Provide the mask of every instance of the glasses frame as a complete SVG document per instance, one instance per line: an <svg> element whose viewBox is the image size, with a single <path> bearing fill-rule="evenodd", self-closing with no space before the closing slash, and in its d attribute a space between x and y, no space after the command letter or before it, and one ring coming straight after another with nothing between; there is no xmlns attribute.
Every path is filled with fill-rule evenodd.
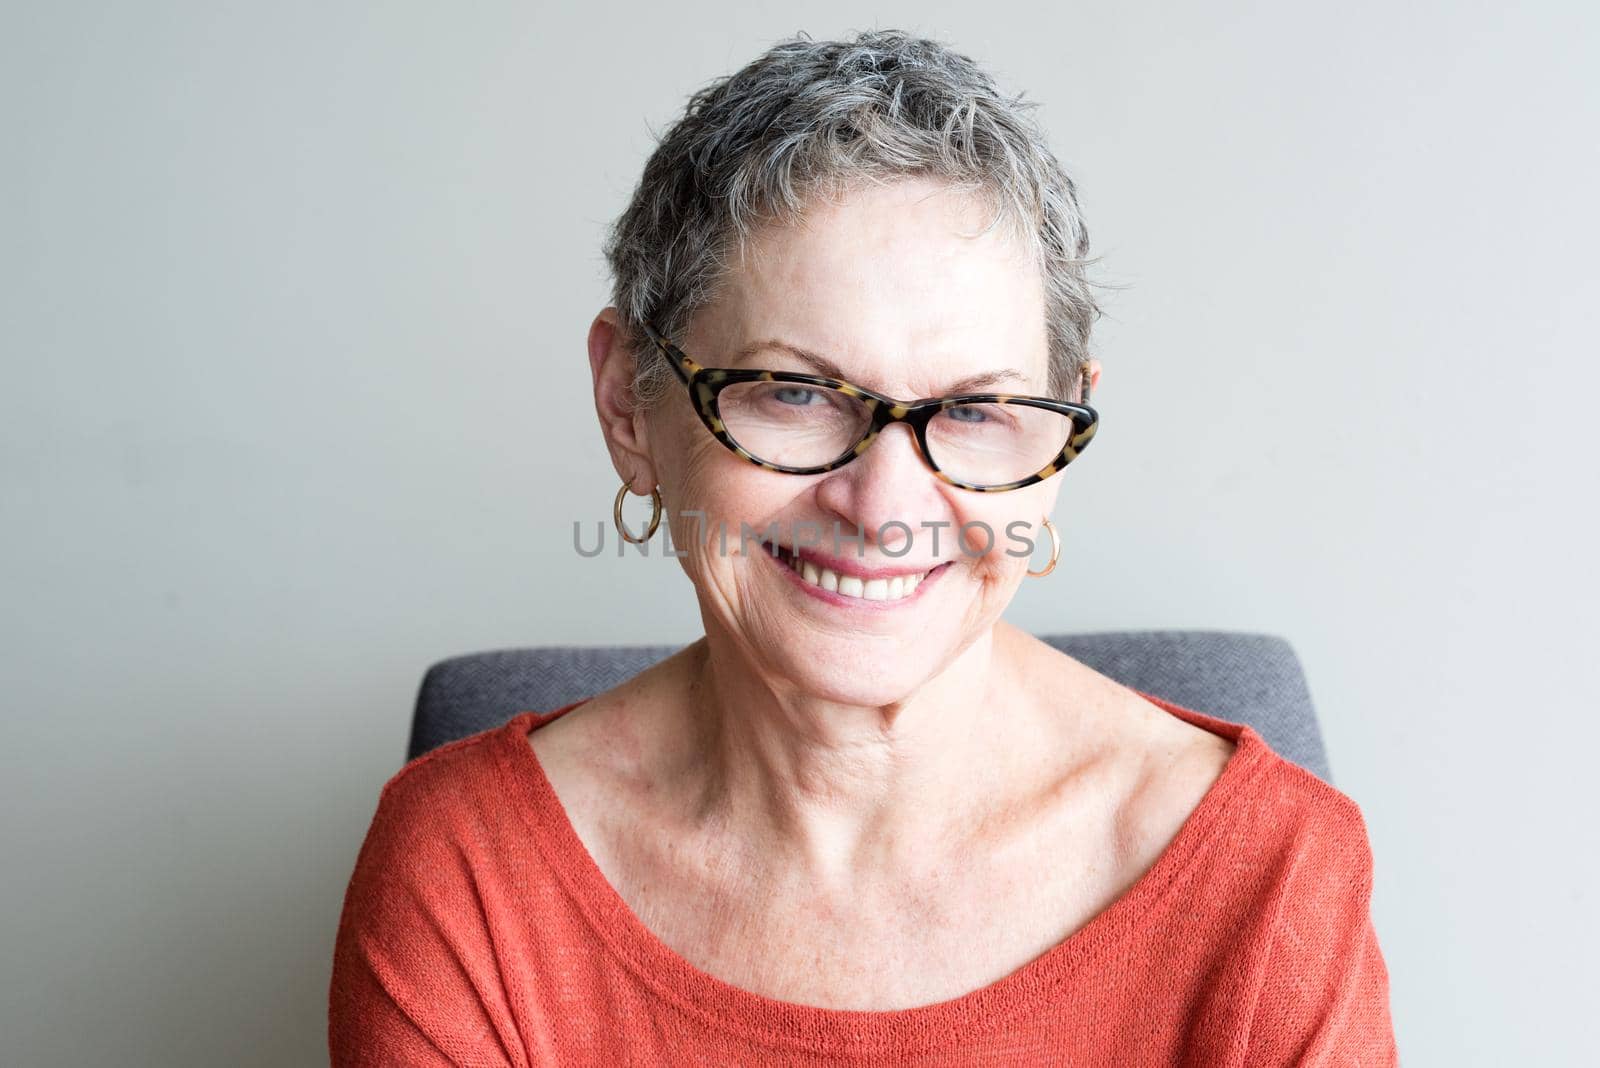
<svg viewBox="0 0 1600 1068"><path fill-rule="evenodd" d="M1002 393L967 393L907 402L837 379L805 373L701 366L647 322L642 327L688 390L697 414L710 433L732 452L756 466L782 473L805 475L825 473L845 466L864 452L888 426L903 422L911 429L921 459L940 480L963 489L978 492L1004 492L1033 485L1059 472L1075 459L1092 440L1098 427L1098 412L1089 405L1036 396ZM830 388L862 400L872 417L860 439L832 462L806 467L778 465L752 455L729 434L721 418L717 399L722 390L734 384L755 381L789 382ZM1061 451L1041 469L1017 481L991 486L974 484L952 477L934 462L927 440L927 427L932 418L951 407L972 402L1019 405L1040 408L1070 417L1074 429ZM1089 400L1089 377L1086 369L1081 382L1084 401Z"/></svg>

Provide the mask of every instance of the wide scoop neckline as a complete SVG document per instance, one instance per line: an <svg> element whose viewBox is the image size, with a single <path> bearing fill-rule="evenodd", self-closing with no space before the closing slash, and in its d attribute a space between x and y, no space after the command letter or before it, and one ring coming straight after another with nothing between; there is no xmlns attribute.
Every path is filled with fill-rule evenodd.
<svg viewBox="0 0 1600 1068"><path fill-rule="evenodd" d="M1271 749L1250 725L1221 719L1137 690L1133 691L1170 714L1237 743L1222 770L1157 859L1125 892L1083 925L1032 960L987 985L943 1001L896 1010L837 1009L775 999L738 986L702 970L665 943L639 919L603 873L584 844L529 741L528 734L584 703L586 698L547 712L522 711L495 732L495 749L509 796L526 818L539 851L585 919L597 940L644 985L685 1013L713 1027L769 1046L814 1052L922 1052L953 1047L1046 1004L1070 977L1118 945L1177 883L1223 822L1229 806Z"/></svg>

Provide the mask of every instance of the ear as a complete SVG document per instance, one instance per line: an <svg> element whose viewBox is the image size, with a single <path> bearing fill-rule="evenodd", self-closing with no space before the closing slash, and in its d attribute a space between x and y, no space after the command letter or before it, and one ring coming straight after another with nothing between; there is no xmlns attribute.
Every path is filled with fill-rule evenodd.
<svg viewBox="0 0 1600 1068"><path fill-rule="evenodd" d="M1102 367L1100 361L1096 358L1090 357L1086 365L1090 379L1090 386L1091 402L1094 395L1098 393ZM1080 404L1082 401L1081 375L1080 380L1075 386Z"/></svg>
<svg viewBox="0 0 1600 1068"><path fill-rule="evenodd" d="M622 328L617 308L609 305L599 313L591 325L587 341L597 415L616 471L635 493L646 496L658 481L648 439L648 424L644 413L636 410L631 391L635 362Z"/></svg>

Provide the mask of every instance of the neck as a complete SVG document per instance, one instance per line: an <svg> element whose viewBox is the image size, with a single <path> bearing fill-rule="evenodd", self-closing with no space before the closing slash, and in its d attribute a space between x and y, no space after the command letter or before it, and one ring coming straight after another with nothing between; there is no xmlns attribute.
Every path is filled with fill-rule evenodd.
<svg viewBox="0 0 1600 1068"><path fill-rule="evenodd" d="M999 748L1007 736L996 720L1012 710L996 696L1010 691L1008 625L1000 623L966 648L945 670L902 699L885 704L859 705L811 695L761 669L729 635L711 627L696 649L690 667L690 697L705 756L696 818L739 829L736 838L757 844L772 862L803 869L813 878L846 887L863 871L893 869L951 853L951 847L1011 769Z"/></svg>

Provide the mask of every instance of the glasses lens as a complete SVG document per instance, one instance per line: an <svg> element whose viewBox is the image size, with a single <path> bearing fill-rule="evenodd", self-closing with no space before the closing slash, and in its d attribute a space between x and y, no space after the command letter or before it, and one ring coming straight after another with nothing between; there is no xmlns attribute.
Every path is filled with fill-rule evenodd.
<svg viewBox="0 0 1600 1068"><path fill-rule="evenodd" d="M933 462L950 477L978 486L997 486L1019 481L1043 470L1058 457L1073 435L1074 425L1069 415L1039 407L1014 403L975 402L957 405L939 412L929 423L926 437Z"/></svg>
<svg viewBox="0 0 1600 1068"><path fill-rule="evenodd" d="M720 392L717 405L725 430L743 448L758 459L780 466L804 468L826 465L842 457L863 437L871 422L870 414L861 399L833 389L804 383L759 381L732 383Z"/></svg>

